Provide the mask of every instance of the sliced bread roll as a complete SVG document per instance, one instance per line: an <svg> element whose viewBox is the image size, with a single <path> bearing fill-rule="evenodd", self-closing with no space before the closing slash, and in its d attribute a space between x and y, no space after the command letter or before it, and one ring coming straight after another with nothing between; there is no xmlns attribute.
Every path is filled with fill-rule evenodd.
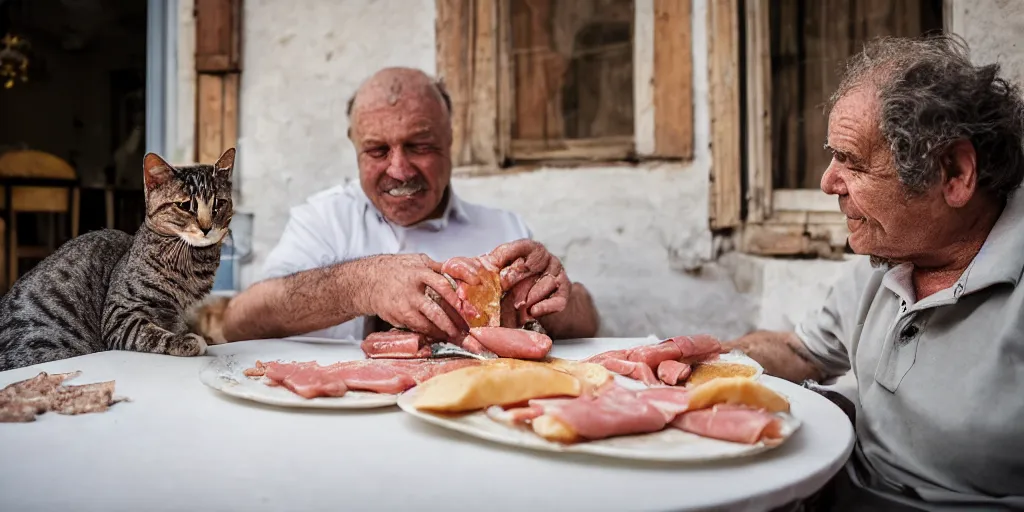
<svg viewBox="0 0 1024 512"><path fill-rule="evenodd" d="M477 366L467 367L437 376L418 386L417 395L412 406L420 410L455 413L483 409L495 405L501 406L522 403L531 399L563 396L576 397L582 392L583 386L577 378L566 372L557 370L544 363L507 359L499 359Z"/></svg>
<svg viewBox="0 0 1024 512"><path fill-rule="evenodd" d="M586 390L600 387L612 380L614 377L612 373L603 366L599 364L576 361L557 358L549 358L545 363L549 365L554 369L568 373L578 379Z"/></svg>
<svg viewBox="0 0 1024 512"><path fill-rule="evenodd" d="M789 412L790 404L784 397L759 382L746 377L727 377L712 380L693 388L689 395L688 410L695 410L707 408L717 404L725 404L744 405L756 408L762 408L770 412Z"/></svg>
<svg viewBox="0 0 1024 512"><path fill-rule="evenodd" d="M750 365L740 363L724 362L713 362L699 363L693 366L692 371L686 381L685 387L689 388L698 386L715 379L733 377L744 377L748 378L752 377L757 373L757 369Z"/></svg>

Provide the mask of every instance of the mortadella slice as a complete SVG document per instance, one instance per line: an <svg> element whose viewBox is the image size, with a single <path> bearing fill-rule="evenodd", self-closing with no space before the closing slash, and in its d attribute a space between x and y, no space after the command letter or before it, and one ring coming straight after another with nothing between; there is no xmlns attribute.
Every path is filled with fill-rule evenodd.
<svg viewBox="0 0 1024 512"><path fill-rule="evenodd" d="M552 346L552 338L537 332L520 329L512 329L501 327L475 327L470 329L470 334L463 343L463 347L472 351L467 345L468 342L475 341L491 352L501 357L521 359L541 359L547 356Z"/></svg>
<svg viewBox="0 0 1024 512"><path fill-rule="evenodd" d="M767 444L779 443L781 439L781 422L778 417L762 409L756 409L741 405L725 404L716 404L710 408L684 412L671 422L671 426L701 436L739 443L752 444L763 441Z"/></svg>
<svg viewBox="0 0 1024 512"><path fill-rule="evenodd" d="M394 329L384 332L377 332L369 334L360 345L366 357L373 358L405 359L430 357L430 350L425 336L419 333Z"/></svg>

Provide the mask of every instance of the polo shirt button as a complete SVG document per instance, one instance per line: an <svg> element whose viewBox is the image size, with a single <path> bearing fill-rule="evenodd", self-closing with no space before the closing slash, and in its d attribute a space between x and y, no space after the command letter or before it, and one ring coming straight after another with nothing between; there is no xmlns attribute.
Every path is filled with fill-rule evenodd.
<svg viewBox="0 0 1024 512"><path fill-rule="evenodd" d="M910 341L914 337L918 334L919 328L915 325L911 324L903 329L900 335L900 339L901 343L906 343Z"/></svg>

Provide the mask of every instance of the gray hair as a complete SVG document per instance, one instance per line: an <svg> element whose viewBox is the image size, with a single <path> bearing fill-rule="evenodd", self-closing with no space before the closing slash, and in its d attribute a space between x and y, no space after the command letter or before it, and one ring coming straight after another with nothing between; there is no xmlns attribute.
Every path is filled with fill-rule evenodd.
<svg viewBox="0 0 1024 512"><path fill-rule="evenodd" d="M1019 87L999 76L1000 64L976 66L970 62L968 45L956 35L938 35L919 38L880 38L871 42L848 62L839 87L830 100L829 110L846 94L858 86L869 84L876 88L881 105L880 130L891 151L900 181L911 194L920 193L941 179L943 168L949 168L948 150L956 141L969 140L976 151L977 186L1002 200L1024 182L1024 104Z"/></svg>

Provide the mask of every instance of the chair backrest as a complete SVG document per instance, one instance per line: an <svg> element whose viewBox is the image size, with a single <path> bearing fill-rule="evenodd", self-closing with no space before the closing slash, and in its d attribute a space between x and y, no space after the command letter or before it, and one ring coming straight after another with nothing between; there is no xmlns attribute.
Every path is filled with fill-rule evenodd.
<svg viewBox="0 0 1024 512"><path fill-rule="evenodd" d="M11 150L0 154L0 176L15 178L33 178L76 179L77 174L74 168L65 160L55 155L37 150Z"/></svg>
<svg viewBox="0 0 1024 512"><path fill-rule="evenodd" d="M19 178L41 178L77 180L77 174L74 168L65 160L55 155L37 150L12 150L0 154L0 177ZM60 213L67 212L69 208L68 188L26 186L14 188L12 195L13 209L20 212L49 212ZM0 209L6 209L4 194L4 187L0 186Z"/></svg>

